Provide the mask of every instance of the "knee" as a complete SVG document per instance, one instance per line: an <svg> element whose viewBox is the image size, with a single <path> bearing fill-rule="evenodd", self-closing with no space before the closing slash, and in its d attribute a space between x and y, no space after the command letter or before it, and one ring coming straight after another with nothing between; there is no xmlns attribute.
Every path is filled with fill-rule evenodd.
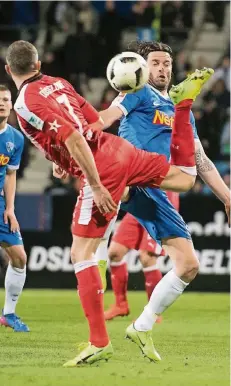
<svg viewBox="0 0 231 386"><path fill-rule="evenodd" d="M117 262L115 263L122 261L123 257L123 256L120 252L116 250L111 250L111 252L109 248L109 258L110 262Z"/></svg>
<svg viewBox="0 0 231 386"><path fill-rule="evenodd" d="M184 269L182 275L183 276L182 279L188 282L190 282L195 278L198 273L199 269L199 262L198 260L194 258L189 261L188 262L184 267Z"/></svg>
<svg viewBox="0 0 231 386"><path fill-rule="evenodd" d="M143 268L147 268L152 266L156 264L157 260L157 258L153 253L144 251L141 251L140 254L140 261L142 265Z"/></svg>
<svg viewBox="0 0 231 386"><path fill-rule="evenodd" d="M12 256L10 256L10 261L12 266L18 268L22 269L26 266L27 262L27 256L24 250L22 251L16 255Z"/></svg>
<svg viewBox="0 0 231 386"><path fill-rule="evenodd" d="M79 254L77 250L76 249L72 247L70 252L71 258L72 265L73 264L80 262L83 259L81 259Z"/></svg>

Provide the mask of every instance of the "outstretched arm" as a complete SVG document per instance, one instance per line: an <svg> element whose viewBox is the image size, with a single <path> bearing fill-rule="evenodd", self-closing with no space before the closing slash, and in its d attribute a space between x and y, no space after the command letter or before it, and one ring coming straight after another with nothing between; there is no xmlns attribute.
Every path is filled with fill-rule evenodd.
<svg viewBox="0 0 231 386"><path fill-rule="evenodd" d="M224 182L215 166L211 160L207 157L205 153L202 145L200 141L196 139L195 144L195 149L196 165L198 174L202 179L211 189L216 196L223 202L226 207L227 214L229 220L230 200L230 191Z"/></svg>
<svg viewBox="0 0 231 386"><path fill-rule="evenodd" d="M116 121L122 118L123 114L122 110L117 106L111 105L110 107L105 110L100 111L99 113L104 123L104 125L102 129L104 130L108 128Z"/></svg>

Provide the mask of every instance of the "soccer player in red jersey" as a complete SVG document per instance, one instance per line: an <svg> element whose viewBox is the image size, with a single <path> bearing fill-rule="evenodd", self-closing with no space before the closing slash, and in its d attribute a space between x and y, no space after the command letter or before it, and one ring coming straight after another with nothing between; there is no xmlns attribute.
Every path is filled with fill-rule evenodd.
<svg viewBox="0 0 231 386"><path fill-rule="evenodd" d="M14 106L21 129L36 147L44 153L45 157L69 174L83 179L83 186L74 212L72 228L73 240L71 251L71 257L78 283L79 296L89 325L90 332L89 343L75 358L63 366L72 367L82 363L91 363L111 357L113 351L105 325L103 303L103 291L97 263L93 258L95 252L110 223L115 216L117 206L127 186L154 186L163 190L182 191L187 191L193 186L196 175L194 141L192 130L189 120L190 107L206 80L202 73L187 80L187 88L190 83L190 99L185 100L185 83L180 83L180 92L176 86L171 95L177 99L176 106L176 119L172 132L171 165L167 162L166 157L155 153L149 153L137 149L125 140L115 136L96 130L97 126L102 126L99 116L95 109L79 95L75 91L71 85L64 79L47 76L40 73L41 63L38 59L37 49L27 41L16 41L8 47L6 58L6 71L12 78L19 92L17 100Z"/></svg>
<svg viewBox="0 0 231 386"><path fill-rule="evenodd" d="M127 296L128 273L126 260L125 262L123 258L132 249L139 251L139 257L143 270L145 281L145 287L148 299L149 300L155 287L162 278L162 274L157 265L157 260L160 255L164 256L165 252L162 248L156 241L152 239L148 233L133 216L127 213L124 217L113 235L108 252L108 256L110 261L110 268L112 288L115 296L115 304L111 305L109 309L104 314L107 321L119 316L125 316L129 314L129 308ZM179 194L174 192L168 191L167 195L171 203L173 204L177 211L179 211ZM156 322L161 322L163 316L159 316Z"/></svg>

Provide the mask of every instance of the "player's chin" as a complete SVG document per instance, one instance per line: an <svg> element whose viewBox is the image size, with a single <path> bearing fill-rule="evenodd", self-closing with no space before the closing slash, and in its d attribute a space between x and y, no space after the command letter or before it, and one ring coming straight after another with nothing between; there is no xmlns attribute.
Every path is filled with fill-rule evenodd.
<svg viewBox="0 0 231 386"><path fill-rule="evenodd" d="M155 86L158 90L163 91L161 90L166 90L168 87L168 81L164 80L166 79L163 79L159 80L155 82Z"/></svg>
<svg viewBox="0 0 231 386"><path fill-rule="evenodd" d="M7 112L0 111L0 118L3 119L7 119L9 115L10 114L5 113Z"/></svg>

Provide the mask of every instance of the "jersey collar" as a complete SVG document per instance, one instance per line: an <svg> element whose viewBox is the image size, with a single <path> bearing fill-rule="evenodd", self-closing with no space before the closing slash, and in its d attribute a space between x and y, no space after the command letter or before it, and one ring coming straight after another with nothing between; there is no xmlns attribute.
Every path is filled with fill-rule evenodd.
<svg viewBox="0 0 231 386"><path fill-rule="evenodd" d="M160 96L164 99L168 101L169 99L170 101L170 99L169 95L165 96L157 89L151 85L149 84L150 87Z"/></svg>
<svg viewBox="0 0 231 386"><path fill-rule="evenodd" d="M19 92L20 92L24 85L25 85L32 82L39 80L43 77L43 74L39 72L39 73L25 80L20 87L18 91Z"/></svg>
<svg viewBox="0 0 231 386"><path fill-rule="evenodd" d="M0 131L0 136L2 134L7 130L8 126L6 123L6 126L2 129Z"/></svg>

